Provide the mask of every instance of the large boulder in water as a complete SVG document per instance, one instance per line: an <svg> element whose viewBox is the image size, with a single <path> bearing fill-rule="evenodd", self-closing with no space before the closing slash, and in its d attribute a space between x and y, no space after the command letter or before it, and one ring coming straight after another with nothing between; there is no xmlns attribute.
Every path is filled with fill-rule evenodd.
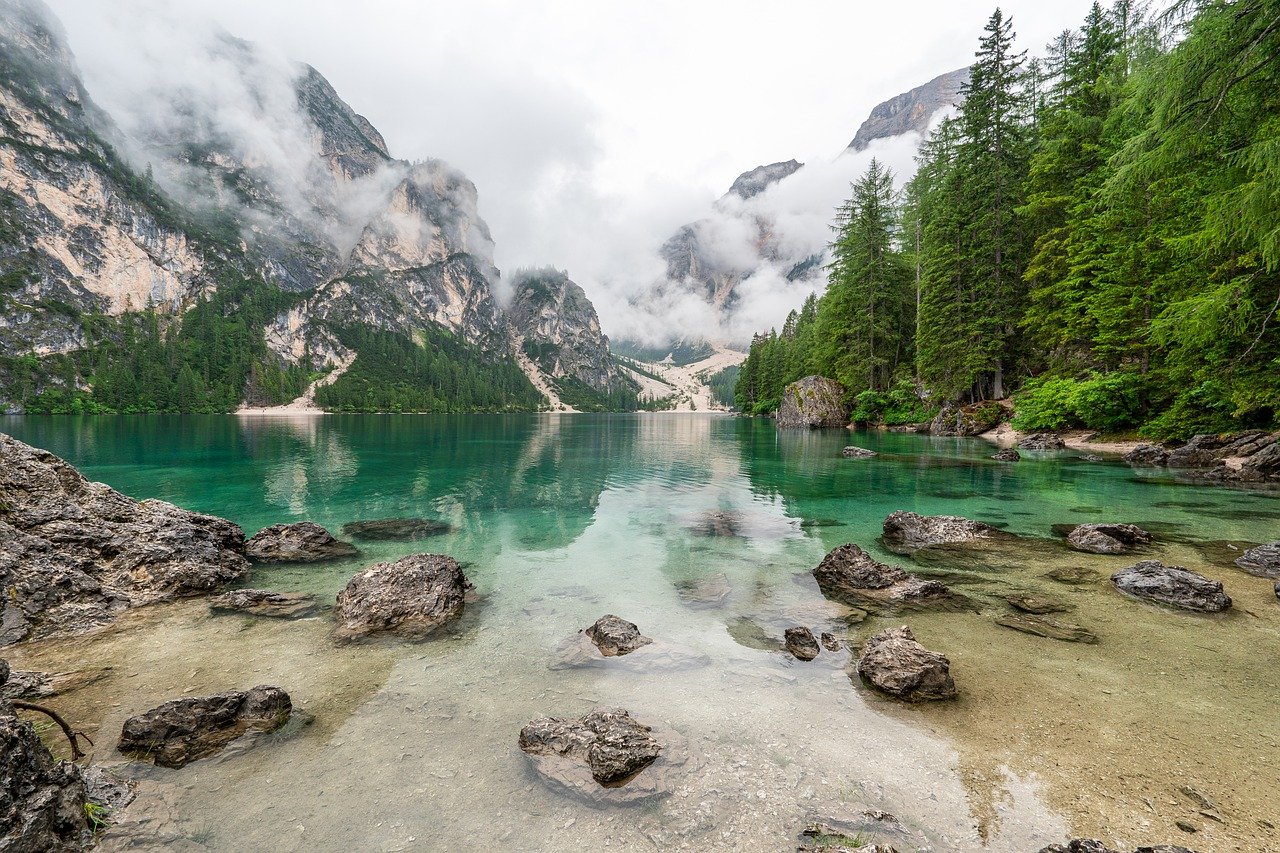
<svg viewBox="0 0 1280 853"><path fill-rule="evenodd" d="M529 756L535 769L548 783L592 802L604 804L622 804L670 794L671 786L664 773L669 746L653 734L652 728L637 721L623 709L598 709L576 719L549 717L535 719L521 729L518 740L519 748Z"/></svg>
<svg viewBox="0 0 1280 853"><path fill-rule="evenodd" d="M963 544L995 538L1012 538L1012 535L982 522L956 516L923 516L909 511L895 511L884 520L882 531L882 540L889 549L899 553L905 553L931 546Z"/></svg>
<svg viewBox="0 0 1280 853"><path fill-rule="evenodd" d="M0 647L24 639L85 631L111 622L127 608L217 590L244 574L250 565L241 552L245 543L242 529L226 519L194 513L157 500L136 501L103 484L90 482L69 464L54 455L0 434L0 588L5 591L0 607Z"/></svg>
<svg viewBox="0 0 1280 853"><path fill-rule="evenodd" d="M929 425L928 433L937 436L976 436L989 431L999 425L1007 413L1001 406L991 401L961 407L944 406Z"/></svg>
<svg viewBox="0 0 1280 853"><path fill-rule="evenodd" d="M1084 552L1102 554L1118 554L1128 552L1151 543L1152 535L1144 529L1132 524L1099 524L1089 523L1075 526L1068 535L1067 542L1072 549Z"/></svg>
<svg viewBox="0 0 1280 853"><path fill-rule="evenodd" d="M335 614L337 621L335 637L340 640L353 640L380 633L389 633L408 639L423 639L462 615L467 594L473 589L456 560L446 555L419 554L406 556L394 561L375 564L354 576L337 596Z"/></svg>
<svg viewBox="0 0 1280 853"><path fill-rule="evenodd" d="M1234 561L1237 566L1255 576L1273 579L1280 579L1280 542L1273 542L1248 549Z"/></svg>
<svg viewBox="0 0 1280 853"><path fill-rule="evenodd" d="M70 762L55 760L31 723L19 719L8 702L0 701L0 851L77 851L90 849L96 841L86 810L88 799L85 781L80 767ZM4 686L4 673L0 673L0 687Z"/></svg>
<svg viewBox="0 0 1280 853"><path fill-rule="evenodd" d="M785 386L777 415L777 427L782 428L818 428L847 426L850 411L845 403L846 390L839 383L821 376L811 375Z"/></svg>
<svg viewBox="0 0 1280 853"><path fill-rule="evenodd" d="M938 581L925 581L895 566L887 565L876 560L855 544L850 543L837 547L827 554L812 574L826 597L858 607L864 607L869 603L881 603L894 604L931 602L950 598L952 594L948 587Z"/></svg>
<svg viewBox="0 0 1280 853"><path fill-rule="evenodd" d="M868 640L857 663L858 674L875 687L891 695L912 702L955 698L956 688L949 670L949 661L945 656L927 649L916 641L909 627L905 626L880 631Z"/></svg>
<svg viewBox="0 0 1280 853"><path fill-rule="evenodd" d="M1018 448L1022 450L1037 451L1050 451L1066 449L1066 444L1060 436L1054 433L1043 432L1029 435L1022 438L1018 441Z"/></svg>
<svg viewBox="0 0 1280 853"><path fill-rule="evenodd" d="M1232 600L1224 591L1221 583L1202 576L1183 567L1168 566L1157 560L1145 560L1112 575L1111 579L1117 588L1131 596L1183 609L1201 612L1220 612L1231 608Z"/></svg>
<svg viewBox="0 0 1280 853"><path fill-rule="evenodd" d="M253 561L265 563L307 563L354 557L360 552L351 544L337 540L324 526L308 521L289 524L278 524L267 527L252 536L245 544L245 553Z"/></svg>
<svg viewBox="0 0 1280 853"><path fill-rule="evenodd" d="M611 614L607 614L599 619L591 626L584 630L585 634L599 650L601 655L608 657L625 655L653 642L651 638L642 635L636 624Z"/></svg>
<svg viewBox="0 0 1280 853"><path fill-rule="evenodd" d="M219 751L233 740L250 730L273 731L287 722L292 711L291 699L284 690L273 686L259 686L247 691L235 691L201 697L186 697L167 702L147 712L128 718L123 726L118 748L121 752L152 760L159 766L176 768Z"/></svg>
<svg viewBox="0 0 1280 853"><path fill-rule="evenodd" d="M1123 456L1124 461L1135 467L1162 467L1166 465L1170 455L1168 450L1157 445L1145 444L1139 444Z"/></svg>

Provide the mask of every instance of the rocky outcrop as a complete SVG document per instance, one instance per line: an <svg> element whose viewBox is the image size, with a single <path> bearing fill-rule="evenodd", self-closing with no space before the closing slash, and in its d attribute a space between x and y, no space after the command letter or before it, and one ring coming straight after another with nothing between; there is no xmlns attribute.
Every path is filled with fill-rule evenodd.
<svg viewBox="0 0 1280 853"><path fill-rule="evenodd" d="M623 786L656 761L663 751L663 745L652 734L652 728L637 721L622 709L599 709L577 719L550 717L535 719L522 728L518 740L519 748L534 759L535 768L545 777L569 788L577 787L584 772L599 786Z"/></svg>
<svg viewBox="0 0 1280 853"><path fill-rule="evenodd" d="M56 696L87 686L110 676L113 671L111 667L92 667L78 670L50 672L31 670L9 670L7 682L0 677L0 699L43 699ZM0 676L7 664L0 660Z"/></svg>
<svg viewBox="0 0 1280 853"><path fill-rule="evenodd" d="M861 459L874 457L878 455L875 451L855 446L847 446L842 449L842 455L846 458L856 458Z"/></svg>
<svg viewBox="0 0 1280 853"><path fill-rule="evenodd" d="M1222 582L1214 581L1182 567L1166 565L1157 560L1145 560L1112 575L1111 580L1119 590L1134 597L1182 609L1207 613L1223 612L1231 607L1232 599L1224 593Z"/></svg>
<svg viewBox="0 0 1280 853"><path fill-rule="evenodd" d="M806 817L804 828L800 834L800 853L845 853L855 850L859 853L894 853L898 850L923 850L929 847L927 840L919 831L907 828L895 815L879 809L867 809L851 814L811 814Z"/></svg>
<svg viewBox="0 0 1280 853"><path fill-rule="evenodd" d="M102 484L89 482L73 467L54 455L0 434L0 587L7 591L0 606L0 646L30 638L85 631L111 622L127 608L216 590L246 573L249 564L241 554L245 538L239 526L220 518L193 513L154 499L138 502Z"/></svg>
<svg viewBox="0 0 1280 853"><path fill-rule="evenodd" d="M1066 448L1066 444L1060 436L1054 433L1041 432L1022 437L1018 442L1018 448L1022 450L1037 451L1051 451L1062 450Z"/></svg>
<svg viewBox="0 0 1280 853"><path fill-rule="evenodd" d="M763 165L738 175L727 193L744 200L752 198L778 182L790 176L802 168L803 164L794 159Z"/></svg>
<svg viewBox="0 0 1280 853"><path fill-rule="evenodd" d="M938 436L976 436L995 428L1009 413L998 404L991 402L983 402L962 407L952 406L944 406L929 425L929 433Z"/></svg>
<svg viewBox="0 0 1280 853"><path fill-rule="evenodd" d="M924 516L908 511L895 511L886 518L883 524L882 540L886 547L898 553L908 553L922 548L943 545L957 545L1003 539L1013 539L1012 535L982 522L956 516Z"/></svg>
<svg viewBox="0 0 1280 853"><path fill-rule="evenodd" d="M786 650L796 658L803 661L811 661L818 657L821 650L817 639L808 627L798 626L785 629L784 634L784 643Z"/></svg>
<svg viewBox="0 0 1280 853"><path fill-rule="evenodd" d="M912 132L924 135L932 118L939 110L959 104L963 98L963 88L969 79L969 68L963 68L942 75L877 105L858 129L848 148L854 151L864 151L872 141Z"/></svg>
<svg viewBox="0 0 1280 853"><path fill-rule="evenodd" d="M1093 644L1098 642L1097 636L1083 626L1037 615L1021 614L1005 614L996 618L997 624L1024 633L1067 642L1078 642Z"/></svg>
<svg viewBox="0 0 1280 853"><path fill-rule="evenodd" d="M567 394L584 387L602 397L636 387L613 360L608 339L602 332L596 311L583 290L564 273L549 269L518 273L514 279L512 299L507 312L512 329L520 340L524 352L556 389Z"/></svg>
<svg viewBox="0 0 1280 853"><path fill-rule="evenodd" d="M785 386L777 415L777 426L784 429L807 428L843 427L848 423L849 410L844 401L845 389L834 381L821 376L811 375Z"/></svg>
<svg viewBox="0 0 1280 853"><path fill-rule="evenodd" d="M412 640L428 637L462 615L467 595L473 588L455 559L442 555L420 554L403 557L395 561L376 564L354 576L337 596L335 637L340 640L355 640L378 634L390 634Z"/></svg>
<svg viewBox="0 0 1280 853"><path fill-rule="evenodd" d="M1169 459L1169 451L1159 445L1139 444L1123 456L1124 461L1135 467L1164 467Z"/></svg>
<svg viewBox="0 0 1280 853"><path fill-rule="evenodd" d="M338 540L323 526L307 521L288 524L276 524L263 529L248 539L245 544L245 553L252 561L265 563L306 563L353 557L360 553L353 545Z"/></svg>
<svg viewBox="0 0 1280 853"><path fill-rule="evenodd" d="M123 726L117 748L122 752L164 767L176 768L215 753L248 731L273 731L286 723L292 712L291 700L286 692L275 686L259 686L247 691L236 691L200 697L187 697L169 701L147 712L128 718Z"/></svg>
<svg viewBox="0 0 1280 853"><path fill-rule="evenodd" d="M895 605L932 603L947 600L953 597L951 590L941 582L924 580L898 567L880 563L855 544L850 543L837 547L827 554L812 574L825 596L854 606L865 607L869 604Z"/></svg>
<svg viewBox="0 0 1280 853"><path fill-rule="evenodd" d="M1280 541L1254 547L1247 550L1234 561L1236 566L1255 576L1273 579L1280 579Z"/></svg>
<svg viewBox="0 0 1280 853"><path fill-rule="evenodd" d="M609 614L600 618L583 632L599 650L600 654L606 657L611 657L625 655L653 642L651 638L641 635L637 625L614 615Z"/></svg>
<svg viewBox="0 0 1280 853"><path fill-rule="evenodd" d="M396 518L345 523L342 528L343 534L358 539L372 541L412 541L446 534L452 531L452 526L448 523L432 519L418 518Z"/></svg>
<svg viewBox="0 0 1280 853"><path fill-rule="evenodd" d="M215 613L241 613L253 616L276 618L299 618L310 615L317 609L315 597L309 593L283 592L260 589L238 589L210 598L210 609Z"/></svg>
<svg viewBox="0 0 1280 853"><path fill-rule="evenodd" d="M1152 542L1152 535L1138 526L1131 524L1101 524L1090 523L1075 526L1068 535L1067 540L1069 546L1074 550L1091 553L1104 554L1112 554L1127 553Z"/></svg>
<svg viewBox="0 0 1280 853"><path fill-rule="evenodd" d="M1196 435L1185 444L1170 451L1154 445L1140 445L1123 458L1136 467L1156 467L1165 466L1185 477L1210 482L1250 484L1280 482L1280 433L1253 430L1241 433L1221 435L1207 434Z"/></svg>
<svg viewBox="0 0 1280 853"><path fill-rule="evenodd" d="M1017 449L1011 448L1006 448L999 451L990 457L994 460L1005 462L1016 462L1021 460L1021 456Z"/></svg>
<svg viewBox="0 0 1280 853"><path fill-rule="evenodd" d="M949 661L945 656L927 649L916 641L909 627L904 626L878 632L868 640L857 663L857 672L864 680L886 693L909 702L950 699L956 697L956 688L949 669Z"/></svg>

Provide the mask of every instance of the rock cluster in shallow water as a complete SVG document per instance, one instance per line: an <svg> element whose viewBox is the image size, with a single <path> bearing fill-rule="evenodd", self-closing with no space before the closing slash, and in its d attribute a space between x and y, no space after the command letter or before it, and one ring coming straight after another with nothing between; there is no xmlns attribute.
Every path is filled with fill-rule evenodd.
<svg viewBox="0 0 1280 853"><path fill-rule="evenodd" d="M338 540L323 526L307 521L288 524L276 524L263 529L248 539L245 544L245 555L256 562L271 563L307 563L354 557L360 552L351 544Z"/></svg>
<svg viewBox="0 0 1280 853"><path fill-rule="evenodd" d="M1208 578L1180 566L1168 566L1157 560L1145 560L1112 575L1111 579L1117 588L1131 596L1182 609L1200 612L1213 613L1224 611L1232 607L1232 600L1224 591L1222 583Z"/></svg>
<svg viewBox="0 0 1280 853"><path fill-rule="evenodd" d="M120 751L165 767L176 768L219 751L229 743L249 730L272 731L287 723L292 710L291 699L285 691L273 686L259 686L247 691L235 691L200 697L186 697L167 702L149 711L129 718L124 723L118 745Z"/></svg>

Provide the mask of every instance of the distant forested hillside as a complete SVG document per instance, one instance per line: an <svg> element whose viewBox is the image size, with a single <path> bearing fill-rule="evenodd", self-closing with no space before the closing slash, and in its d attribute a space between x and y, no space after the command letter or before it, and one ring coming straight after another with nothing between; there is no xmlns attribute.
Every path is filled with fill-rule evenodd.
<svg viewBox="0 0 1280 853"><path fill-rule="evenodd" d="M1156 15L1127 0L1107 9L1095 4L1079 29L1066 31L1037 59L1017 49L1012 21L996 11L984 30L960 110L938 126L920 150L917 173L900 193L881 164L873 162L836 215L827 293L790 316L782 331L756 336L736 387L737 406L752 413L774 409L786 383L814 371L841 381L864 420L921 420L941 404L1014 397L1018 427L1138 430L1157 438L1276 424L1280 398L1280 9L1273 0L1183 1Z"/></svg>

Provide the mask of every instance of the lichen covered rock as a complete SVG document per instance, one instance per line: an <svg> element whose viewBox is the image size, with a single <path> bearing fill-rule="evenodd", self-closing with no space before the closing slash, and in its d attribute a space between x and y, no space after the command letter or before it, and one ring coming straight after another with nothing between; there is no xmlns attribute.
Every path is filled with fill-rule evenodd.
<svg viewBox="0 0 1280 853"><path fill-rule="evenodd" d="M846 391L841 385L826 377L811 375L790 384L784 389L777 415L777 427L782 428L818 428L843 427L848 424L849 410L844 401Z"/></svg>
<svg viewBox="0 0 1280 853"><path fill-rule="evenodd" d="M335 612L337 623L334 636L340 640L352 640L383 633L414 640L427 637L462 615L467 594L473 589L456 560L444 555L418 554L374 565L354 576L337 596Z"/></svg>

